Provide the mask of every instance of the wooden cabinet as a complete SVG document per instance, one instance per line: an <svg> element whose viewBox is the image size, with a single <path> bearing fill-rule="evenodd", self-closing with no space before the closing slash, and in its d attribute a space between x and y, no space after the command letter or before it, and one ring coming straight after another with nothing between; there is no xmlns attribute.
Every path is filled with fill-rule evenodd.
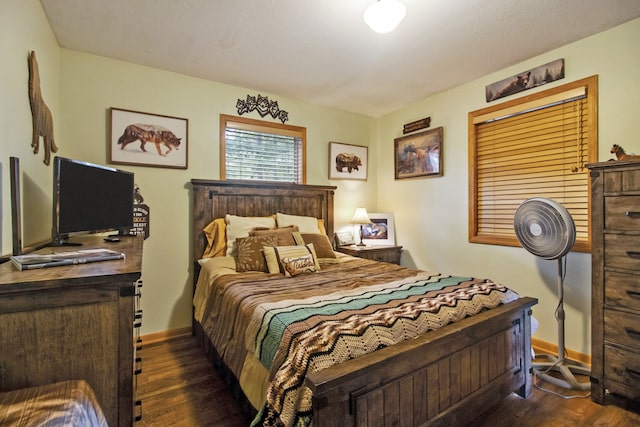
<svg viewBox="0 0 640 427"><path fill-rule="evenodd" d="M592 398L597 403L617 403L622 398L640 401L640 162L612 161L587 165L591 171L592 207L591 217L592 225Z"/></svg>
<svg viewBox="0 0 640 427"><path fill-rule="evenodd" d="M343 253L353 256L378 261L392 263L400 265L400 261L402 246L362 246L353 245L349 246L344 246L336 248L337 251Z"/></svg>
<svg viewBox="0 0 640 427"><path fill-rule="evenodd" d="M135 283L141 276L142 252L142 237L123 237L121 242L105 244L101 238L93 236L79 239L83 244L80 248L44 248L40 253L56 251L86 249L102 247L125 253L127 259L24 271L20 271L9 261L0 266L0 392L72 379L85 379L93 388L110 426L132 426L134 409L133 383L134 359L134 336L133 332Z"/></svg>

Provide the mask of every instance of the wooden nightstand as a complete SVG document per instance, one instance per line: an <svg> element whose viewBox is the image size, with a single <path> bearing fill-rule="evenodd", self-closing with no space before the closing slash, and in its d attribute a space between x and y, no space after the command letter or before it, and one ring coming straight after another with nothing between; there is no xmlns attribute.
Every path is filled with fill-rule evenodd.
<svg viewBox="0 0 640 427"><path fill-rule="evenodd" d="M396 264L400 265L400 259L402 246L361 246L351 245L349 246L341 246L336 248L336 251L357 257L368 259Z"/></svg>

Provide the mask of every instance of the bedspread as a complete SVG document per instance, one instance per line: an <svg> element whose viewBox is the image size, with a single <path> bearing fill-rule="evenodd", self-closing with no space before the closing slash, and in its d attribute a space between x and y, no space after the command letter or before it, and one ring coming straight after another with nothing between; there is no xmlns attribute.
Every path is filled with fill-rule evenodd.
<svg viewBox="0 0 640 427"><path fill-rule="evenodd" d="M450 276L412 270L395 265L360 259L326 266L318 273L288 278L278 275L256 274L231 275L218 277L205 311L202 325L225 362L239 379L246 359L255 357L270 373L265 403L252 425L309 425L311 421L311 391L303 385L306 375L408 339L479 312L517 299L518 295L510 289L488 280Z"/></svg>

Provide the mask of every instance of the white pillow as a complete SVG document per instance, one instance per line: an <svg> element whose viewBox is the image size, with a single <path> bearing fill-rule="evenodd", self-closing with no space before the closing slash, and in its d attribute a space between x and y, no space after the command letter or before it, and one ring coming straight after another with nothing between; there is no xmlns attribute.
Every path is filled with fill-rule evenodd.
<svg viewBox="0 0 640 427"><path fill-rule="evenodd" d="M298 226L299 232L302 233L313 233L317 234L321 232L318 226L318 222L317 218L305 216L291 215L279 213L276 213L276 220L279 227L285 227L293 225Z"/></svg>
<svg viewBox="0 0 640 427"><path fill-rule="evenodd" d="M245 217L227 214L225 217L226 226L227 256L234 256L236 251L236 238L249 237L249 232L255 228L275 228L276 224L275 220L273 216L265 217Z"/></svg>

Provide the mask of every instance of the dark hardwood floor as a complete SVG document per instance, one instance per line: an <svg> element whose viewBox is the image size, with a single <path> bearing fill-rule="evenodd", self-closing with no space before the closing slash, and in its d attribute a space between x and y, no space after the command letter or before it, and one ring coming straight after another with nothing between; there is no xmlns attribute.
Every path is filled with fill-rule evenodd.
<svg viewBox="0 0 640 427"><path fill-rule="evenodd" d="M142 420L136 423L137 427L154 426L211 426L224 427L247 426L250 422L233 396L227 385L210 364L192 336L182 336L161 342L142 346L143 370L138 381L138 395L142 400ZM525 400L513 394L505 398L495 407L482 414L470 425L483 427L544 426L617 426L640 426L640 413L625 409L614 406L601 406L586 398L565 399L556 395L534 388L533 396ZM554 389L566 394L566 390ZM546 388L554 388L543 383Z"/></svg>

